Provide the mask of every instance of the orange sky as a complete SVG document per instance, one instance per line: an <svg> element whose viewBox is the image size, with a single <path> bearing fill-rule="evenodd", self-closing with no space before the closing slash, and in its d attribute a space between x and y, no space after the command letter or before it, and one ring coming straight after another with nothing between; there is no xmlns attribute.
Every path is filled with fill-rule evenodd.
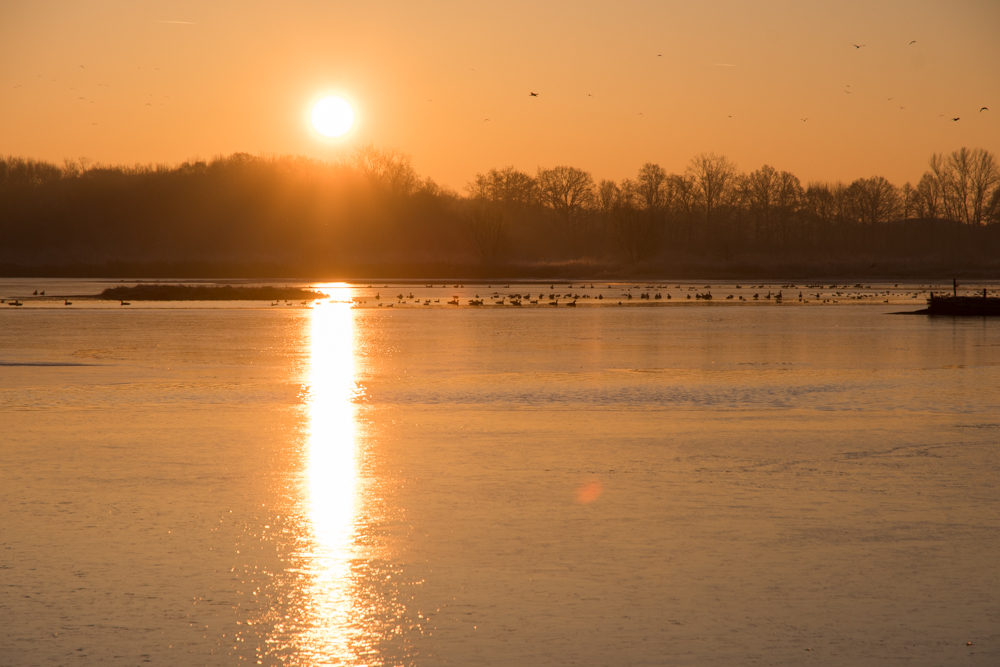
<svg viewBox="0 0 1000 667"><path fill-rule="evenodd" d="M724 153L746 171L765 163L795 173L805 182L883 175L898 184L919 179L930 153L964 146L1000 149L1000 1L879 1L669 2L521 1L487 4L453 0L369 2L219 0L215 1L0 1L0 153L59 161L68 156L110 163L170 163L239 151L332 157L356 144L371 142L411 153L418 172L459 190L478 171L510 164L533 173L536 167L568 164L590 170L597 179L630 176L647 160L679 173L695 153ZM308 107L320 94L344 94L355 103L360 122L345 141L320 143L307 126Z"/></svg>

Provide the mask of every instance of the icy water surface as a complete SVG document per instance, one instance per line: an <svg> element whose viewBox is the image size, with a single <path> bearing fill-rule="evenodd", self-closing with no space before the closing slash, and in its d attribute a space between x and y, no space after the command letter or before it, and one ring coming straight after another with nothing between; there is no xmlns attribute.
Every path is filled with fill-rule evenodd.
<svg viewBox="0 0 1000 667"><path fill-rule="evenodd" d="M901 307L878 302L829 308L719 303L652 308L357 308L326 301L310 308L250 304L210 306L31 303L0 314L0 665L806 665L997 665L1000 657L1000 321L888 315ZM369 293L337 287L334 302Z"/></svg>

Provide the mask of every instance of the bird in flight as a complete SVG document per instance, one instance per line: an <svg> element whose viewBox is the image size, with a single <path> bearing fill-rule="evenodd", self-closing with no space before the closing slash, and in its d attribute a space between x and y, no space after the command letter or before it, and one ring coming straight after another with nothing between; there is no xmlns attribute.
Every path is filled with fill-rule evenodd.
<svg viewBox="0 0 1000 667"><path fill-rule="evenodd" d="M593 97L593 95L588 93L587 96L592 97Z"/></svg>
<svg viewBox="0 0 1000 667"><path fill-rule="evenodd" d="M954 117L956 118L952 118L952 121L958 121L961 119L958 117Z"/></svg>
<svg viewBox="0 0 1000 667"><path fill-rule="evenodd" d="M810 119L808 118L801 118L799 119L803 122L805 122Z"/></svg>
<svg viewBox="0 0 1000 667"><path fill-rule="evenodd" d="M534 92L529 92L529 96L536 97L538 96L538 94Z"/></svg>
<svg viewBox="0 0 1000 667"><path fill-rule="evenodd" d="M911 45L917 42L917 40L912 40L910 43L909 41L909 45Z"/></svg>
<svg viewBox="0 0 1000 667"><path fill-rule="evenodd" d="M854 44L852 45L857 49L859 49L865 46L867 45L865 44L860 44L862 45Z"/></svg>
<svg viewBox="0 0 1000 667"><path fill-rule="evenodd" d="M982 107L979 111L980 111L980 113L985 110L986 111L990 110L986 107Z"/></svg>
<svg viewBox="0 0 1000 667"><path fill-rule="evenodd" d="M490 120L491 119L487 118L482 122L489 122Z"/></svg>

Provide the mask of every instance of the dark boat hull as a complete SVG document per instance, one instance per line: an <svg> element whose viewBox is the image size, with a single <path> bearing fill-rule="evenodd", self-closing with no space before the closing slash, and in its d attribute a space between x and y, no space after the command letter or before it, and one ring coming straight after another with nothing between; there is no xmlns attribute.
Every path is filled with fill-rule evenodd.
<svg viewBox="0 0 1000 667"><path fill-rule="evenodd" d="M979 296L975 297L969 296L932 296L928 299L928 307L925 312L932 315L973 316L1000 316L1000 298Z"/></svg>

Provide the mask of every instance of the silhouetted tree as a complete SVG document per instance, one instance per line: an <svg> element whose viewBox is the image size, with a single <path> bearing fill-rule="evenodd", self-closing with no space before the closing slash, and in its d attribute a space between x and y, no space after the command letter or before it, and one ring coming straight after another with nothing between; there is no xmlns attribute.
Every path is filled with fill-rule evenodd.
<svg viewBox="0 0 1000 667"><path fill-rule="evenodd" d="M533 204L537 199L537 184L534 178L524 172L518 170L512 166L508 166L501 169L492 169L485 174L480 173L465 187L473 199L483 199L503 204L507 206L520 205L525 206Z"/></svg>
<svg viewBox="0 0 1000 667"><path fill-rule="evenodd" d="M668 186L668 175L658 164L646 163L640 169L635 182L635 191L642 204L643 209L656 217L660 216L670 203L670 190Z"/></svg>
<svg viewBox="0 0 1000 667"><path fill-rule="evenodd" d="M892 257L926 266L926 259L953 258L968 265L994 266L1000 254L1000 176L995 158L989 151L964 149L934 156L916 187L897 188L882 177L858 179L851 183L812 183L804 190L795 175L766 166L743 175L723 156L699 155L682 174L668 174L655 163L644 163L635 177L595 184L589 173L567 166L539 170L536 179L510 165L477 174L464 198L416 174L407 155L368 144L340 163L329 163L296 156L256 156L240 153L176 165L106 165L72 159L59 166L15 157L0 158L0 271L8 267L90 267L91 275L108 275L107 266L158 267L159 275L186 273L193 265L218 274L269 272L273 275L429 275L445 269L458 277L472 261L492 265L509 258L511 266L548 267L611 261L663 271L682 265L710 266L721 259L775 266L783 262L852 262L858 257ZM537 276L551 269L524 268Z"/></svg>
<svg viewBox="0 0 1000 667"><path fill-rule="evenodd" d="M376 188L385 189L397 196L411 194L418 185L418 179L409 156L392 149L380 149L370 143L355 149L351 159L353 166Z"/></svg>
<svg viewBox="0 0 1000 667"><path fill-rule="evenodd" d="M732 228L726 224L735 204L737 172L735 166L727 158L713 154L701 154L692 159L687 171L688 176L694 183L698 206L703 219L705 240L712 240L711 246L720 246L724 257L728 259L730 249L735 240Z"/></svg>
<svg viewBox="0 0 1000 667"><path fill-rule="evenodd" d="M539 168L537 180L542 202L558 214L567 229L574 227L584 210L594 201L594 182L589 172L566 166L558 166L550 169Z"/></svg>
<svg viewBox="0 0 1000 667"><path fill-rule="evenodd" d="M858 179L849 186L848 191L851 201L851 209L855 218L859 224L869 227L877 224L889 222L898 214L899 196L896 188L884 178L880 176Z"/></svg>
<svg viewBox="0 0 1000 667"><path fill-rule="evenodd" d="M995 157L989 152L982 149L968 149L963 147L944 158L939 158L937 172L941 182L947 209L951 217L971 226L978 226L984 223L985 213L1000 180L1000 172Z"/></svg>
<svg viewBox="0 0 1000 667"><path fill-rule="evenodd" d="M943 197L940 180L933 172L925 172L919 181L914 194L914 206L917 217L935 219L942 215Z"/></svg>
<svg viewBox="0 0 1000 667"><path fill-rule="evenodd" d="M602 207L607 206L610 236L617 252L627 263L633 266L648 259L657 253L657 238L661 225L658 212L660 208L650 206L649 190L644 188L649 182L633 181L624 178L620 187L612 189L605 186L603 196L611 200L602 202ZM640 178L644 174L640 170Z"/></svg>
<svg viewBox="0 0 1000 667"><path fill-rule="evenodd" d="M469 208L467 224L467 237L471 246L481 260L486 264L493 264L504 256L509 246L509 241L503 208L498 204L483 200L473 201Z"/></svg>

